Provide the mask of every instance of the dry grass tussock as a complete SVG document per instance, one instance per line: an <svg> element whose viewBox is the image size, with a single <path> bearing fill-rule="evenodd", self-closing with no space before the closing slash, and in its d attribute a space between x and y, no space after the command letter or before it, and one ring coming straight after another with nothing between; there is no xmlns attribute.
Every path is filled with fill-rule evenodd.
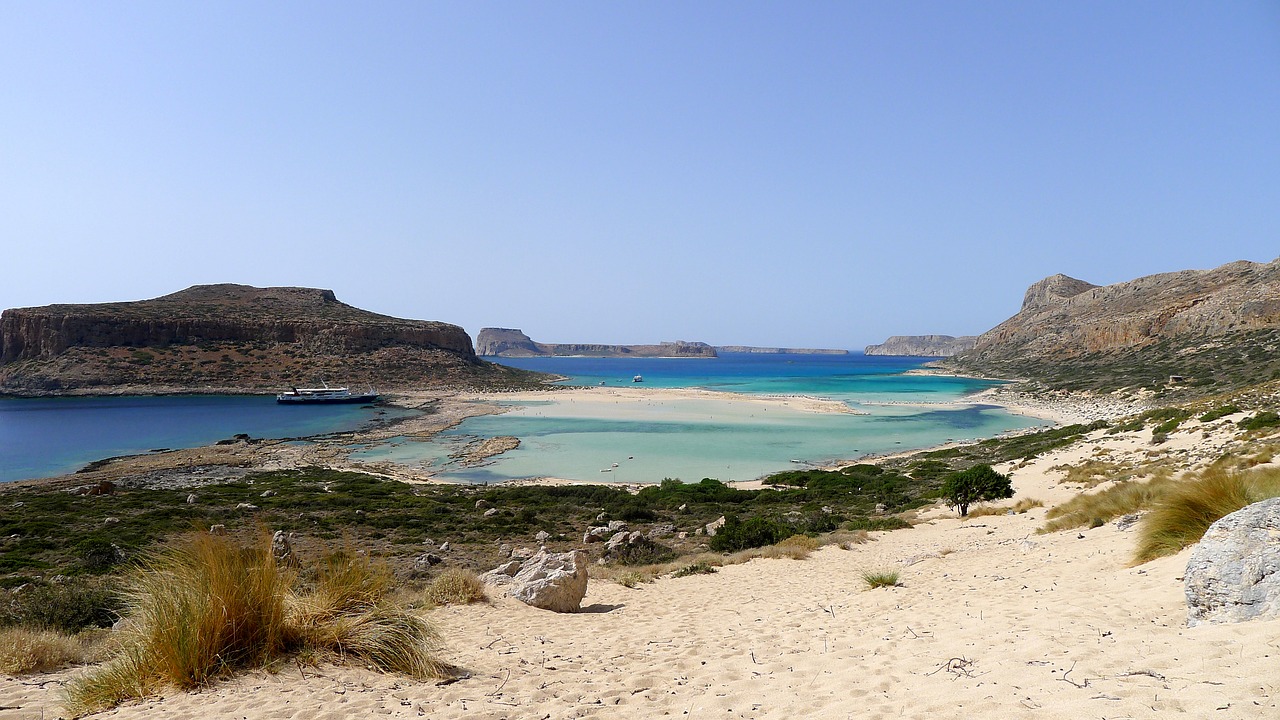
<svg viewBox="0 0 1280 720"><path fill-rule="evenodd" d="M1053 507L1046 514L1047 523L1037 532L1045 533L1080 527L1098 527L1115 518L1150 507L1162 494L1167 485L1173 482L1168 476L1159 476L1147 482L1132 481L1122 482L1098 492L1082 493L1064 504Z"/></svg>
<svg viewBox="0 0 1280 720"><path fill-rule="evenodd" d="M1162 556L1174 554L1198 541L1213 522L1248 505L1268 498L1280 496L1280 467L1257 468L1247 471L1232 471L1216 465L1195 476L1164 486L1164 491L1154 504L1153 509L1143 518L1134 564L1141 564Z"/></svg>
<svg viewBox="0 0 1280 720"><path fill-rule="evenodd" d="M144 697L165 686L192 689L235 669L266 666L289 652L359 658L364 664L421 678L441 675L445 667L431 657L437 636L424 621L386 600L392 577L386 567L353 552L332 555L305 581L298 572L276 565L266 538L255 547L242 548L229 538L200 533L184 537L148 557L130 577L127 595L127 625L114 658L70 685L68 709L77 715L112 707L128 699Z"/></svg>
<svg viewBox="0 0 1280 720"><path fill-rule="evenodd" d="M1043 507L1044 503L1038 499L1030 498L1024 498L1011 505L999 506L985 506L969 510L968 518L1011 514L1022 514L1033 508Z"/></svg>
<svg viewBox="0 0 1280 720"><path fill-rule="evenodd" d="M16 626L0 628L0 672L12 675L25 675L50 671L73 665L93 662L102 659L107 631L94 630L71 635L51 630L45 630Z"/></svg>
<svg viewBox="0 0 1280 720"><path fill-rule="evenodd" d="M484 584L474 572L459 568L451 568L444 571L432 581L424 591L425 600L435 605L458 605L484 601L488 599L484 589Z"/></svg>

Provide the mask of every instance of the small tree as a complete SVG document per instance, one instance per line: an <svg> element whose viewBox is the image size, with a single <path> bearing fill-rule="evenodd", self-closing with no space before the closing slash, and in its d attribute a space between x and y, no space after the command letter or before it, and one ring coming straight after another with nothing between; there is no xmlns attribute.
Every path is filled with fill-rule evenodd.
<svg viewBox="0 0 1280 720"><path fill-rule="evenodd" d="M988 465L983 464L961 471L952 473L945 478L941 491L943 497L950 507L957 509L961 517L967 517L969 506L974 503L1012 497L1013 491L1009 476L1000 474Z"/></svg>

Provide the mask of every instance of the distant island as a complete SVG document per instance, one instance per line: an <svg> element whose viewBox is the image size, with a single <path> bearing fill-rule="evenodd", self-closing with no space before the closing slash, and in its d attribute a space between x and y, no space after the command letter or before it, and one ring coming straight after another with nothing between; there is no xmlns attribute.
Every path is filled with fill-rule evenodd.
<svg viewBox="0 0 1280 720"><path fill-rule="evenodd" d="M519 329L503 328L483 328L477 336L476 349L478 355L489 357L533 357L556 356L621 357L668 357L713 358L717 356L714 348L706 343L678 341L646 345L575 344L551 344L535 342Z"/></svg>
<svg viewBox="0 0 1280 720"><path fill-rule="evenodd" d="M518 328L482 328L476 339L476 351L478 355L488 357L573 357L651 357L674 358L716 358L719 352L757 354L806 354L847 355L849 351L841 349L809 349L731 345L727 346L712 346L703 342L678 341L655 344L625 345L575 343L563 344L540 343L533 340Z"/></svg>
<svg viewBox="0 0 1280 720"><path fill-rule="evenodd" d="M264 393L324 380L344 384L371 384L383 389L505 386L535 381L543 376L485 362L476 357L469 335L459 326L443 322L394 318L340 303L331 290L294 287L259 288L233 284L200 285L150 300L96 304L65 304L5 310L0 317L0 394L33 395L183 392Z"/></svg>
<svg viewBox="0 0 1280 720"><path fill-rule="evenodd" d="M913 336L892 336L882 344L868 345L864 350L865 355L932 357L949 357L973 348L977 340L977 336L965 336L955 337L948 335L917 335Z"/></svg>
<svg viewBox="0 0 1280 720"><path fill-rule="evenodd" d="M728 346L714 346L718 352L731 353L762 354L800 354L823 355L848 355L850 351L843 349L784 348L776 347L763 347L730 345Z"/></svg>

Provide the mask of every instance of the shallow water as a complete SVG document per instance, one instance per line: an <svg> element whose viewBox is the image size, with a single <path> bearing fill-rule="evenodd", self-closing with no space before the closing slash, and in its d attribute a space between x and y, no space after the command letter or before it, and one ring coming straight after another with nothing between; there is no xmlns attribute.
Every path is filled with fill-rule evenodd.
<svg viewBox="0 0 1280 720"><path fill-rule="evenodd" d="M914 359L849 356L729 356L716 360L537 358L503 363L569 376L572 384L665 388L696 387L756 395L801 395L841 400L863 414L817 413L788 406L710 398L619 399L613 403L567 401L519 403L507 414L472 418L430 441L404 440L362 448L351 456L357 460L386 460L435 470L441 478L462 482L493 482L515 478L545 477L614 482L657 482L669 476L692 482L707 476L725 481L754 479L772 472L939 444L952 440L988 437L1009 430L1045 424L1037 419L1013 415L993 406L929 406L962 400L965 395L993 385L986 381L900 374L921 364ZM478 468L462 468L447 456L470 440L501 435L517 435L523 444ZM630 382L639 373L644 383Z"/></svg>

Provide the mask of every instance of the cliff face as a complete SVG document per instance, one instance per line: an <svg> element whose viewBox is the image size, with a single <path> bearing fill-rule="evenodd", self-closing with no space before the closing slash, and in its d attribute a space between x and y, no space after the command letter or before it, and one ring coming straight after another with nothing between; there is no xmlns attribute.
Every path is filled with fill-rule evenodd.
<svg viewBox="0 0 1280 720"><path fill-rule="evenodd" d="M558 356L623 357L716 357L716 350L705 342L665 342L655 345L556 344L536 343L519 329L499 328L483 328L478 335L476 345L478 354L482 356L513 357Z"/></svg>
<svg viewBox="0 0 1280 720"><path fill-rule="evenodd" d="M864 354L870 355L928 357L948 357L973 348L978 336L919 335L917 336L891 336L883 344L865 346Z"/></svg>
<svg viewBox="0 0 1280 720"><path fill-rule="evenodd" d="M1086 375L1110 374L1146 387L1167 384L1169 375L1187 376L1189 382L1211 389L1269 379L1273 369L1269 358L1280 335L1280 259L1267 264L1239 261L1209 270L1191 270L1153 275L1100 288L1059 274L1034 284L1028 291L1020 312L978 338L975 348L954 358L956 366L997 374L1042 377L1102 388L1101 380L1089 380Z"/></svg>
<svg viewBox="0 0 1280 720"><path fill-rule="evenodd" d="M382 387L432 384L436 381L458 382L496 372L476 358L469 336L462 328L447 323L396 318L364 311L339 302L331 291L305 288L260 288L230 284L199 286L151 300L87 305L61 305L6 310L0 317L0 391L23 394L93 390L106 391L119 387L209 390L261 390L311 382L326 377L337 382L368 382Z"/></svg>

